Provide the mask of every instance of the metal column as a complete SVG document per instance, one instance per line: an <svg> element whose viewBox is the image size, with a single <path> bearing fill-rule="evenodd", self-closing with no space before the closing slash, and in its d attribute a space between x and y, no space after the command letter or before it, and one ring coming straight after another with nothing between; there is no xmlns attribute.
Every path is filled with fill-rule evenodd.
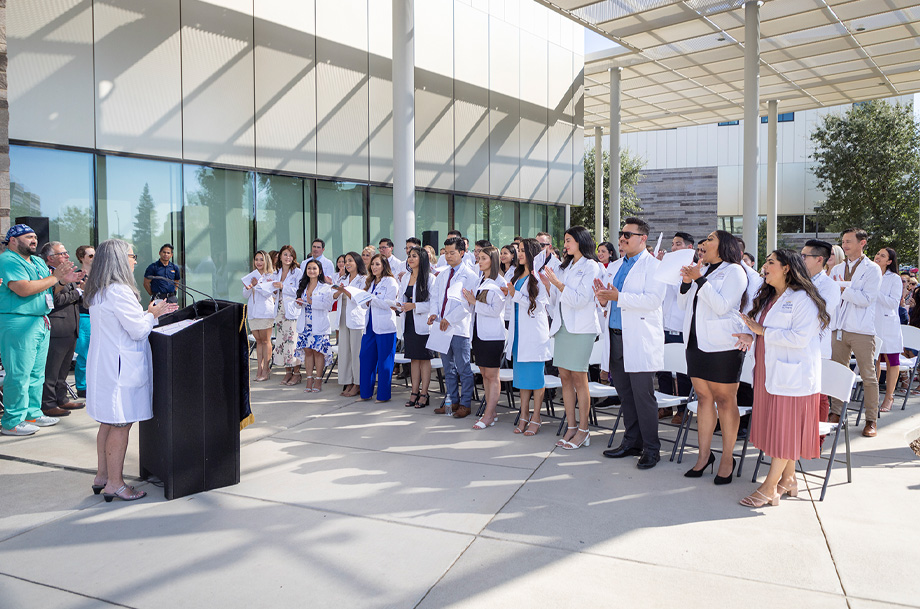
<svg viewBox="0 0 920 609"><path fill-rule="evenodd" d="M758 254L758 202L759 188L758 179L759 147L759 72L760 50L760 1L750 1L745 4L744 84L743 181L743 235L748 251L755 256L755 268L759 268L759 263L756 259Z"/></svg>
<svg viewBox="0 0 920 609"><path fill-rule="evenodd" d="M609 68L610 90L610 131L609 162L609 196L610 200L609 231L611 239L617 234L621 226L620 193L621 189L620 178L621 171L620 156L621 91L620 89L622 68Z"/></svg>
<svg viewBox="0 0 920 609"><path fill-rule="evenodd" d="M602 145L602 127L596 126L594 130L595 144L594 156L595 190L594 194L595 208L594 236L597 243L604 241L603 236L603 226L604 222L603 205L603 168Z"/></svg>
<svg viewBox="0 0 920 609"><path fill-rule="evenodd" d="M767 167L767 228L766 253L768 254L777 248L777 177L778 145L777 134L778 124L777 100L770 100L768 104L768 125L767 130L768 134L767 153L768 158Z"/></svg>
<svg viewBox="0 0 920 609"><path fill-rule="evenodd" d="M392 37L393 51L392 74L393 96L393 205L394 230L392 237L396 251L400 251L408 238L415 235L415 187L414 70L415 51L414 46L414 0L392 0Z"/></svg>

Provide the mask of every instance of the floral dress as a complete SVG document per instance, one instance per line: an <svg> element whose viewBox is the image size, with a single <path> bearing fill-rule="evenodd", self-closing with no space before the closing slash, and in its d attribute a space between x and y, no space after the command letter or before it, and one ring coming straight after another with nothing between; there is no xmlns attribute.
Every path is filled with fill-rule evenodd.
<svg viewBox="0 0 920 609"><path fill-rule="evenodd" d="M282 299L278 298L278 309L275 326L277 334L275 344L273 351L273 361L274 365L289 368L302 365L302 358L296 354L298 338L296 327L297 321L288 319L285 317Z"/></svg>
<svg viewBox="0 0 920 609"><path fill-rule="evenodd" d="M330 366L333 361L332 347L329 338L328 334L316 335L312 333L312 306L308 303L304 305L305 322L303 331L298 335L295 354L302 359L304 358L304 349L311 349L324 355L324 366Z"/></svg>

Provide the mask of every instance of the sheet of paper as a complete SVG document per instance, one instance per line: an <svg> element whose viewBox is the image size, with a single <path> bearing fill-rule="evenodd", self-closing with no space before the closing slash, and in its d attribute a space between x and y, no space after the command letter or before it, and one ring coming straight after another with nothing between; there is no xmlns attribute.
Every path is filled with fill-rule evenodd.
<svg viewBox="0 0 920 609"><path fill-rule="evenodd" d="M546 262L546 250L544 247L534 258L534 265L533 270L539 271L542 270Z"/></svg>
<svg viewBox="0 0 920 609"><path fill-rule="evenodd" d="M433 324L429 326L430 332L426 345L428 349L442 354L447 353L450 348L451 342L454 332L453 326L449 326L446 331L440 331L440 322L436 320Z"/></svg>
<svg viewBox="0 0 920 609"><path fill-rule="evenodd" d="M200 319L186 319L163 326L154 327L152 331L164 335L172 335L200 321Z"/></svg>
<svg viewBox="0 0 920 609"><path fill-rule="evenodd" d="M660 232L656 245L654 249L653 255L657 257L661 247L663 236L663 232Z"/></svg>
<svg viewBox="0 0 920 609"><path fill-rule="evenodd" d="M447 295L448 299L460 300L464 297L462 295L463 286L462 282L458 281L456 283L452 283L450 287L447 290Z"/></svg>
<svg viewBox="0 0 920 609"><path fill-rule="evenodd" d="M258 271L255 270L242 278L242 282L245 287L249 287L254 279L260 280L262 276Z"/></svg>
<svg viewBox="0 0 920 609"><path fill-rule="evenodd" d="M373 295L357 287L348 286L344 288L351 296L355 303L359 306L361 306L373 299Z"/></svg>
<svg viewBox="0 0 920 609"><path fill-rule="evenodd" d="M445 264L445 265L435 267L433 272L436 274L440 274L442 272L448 271L450 268L450 266Z"/></svg>
<svg viewBox="0 0 920 609"><path fill-rule="evenodd" d="M681 281L680 271L681 267L693 264L694 249L686 249L666 253L660 263L655 273L655 279L667 285L679 285Z"/></svg>

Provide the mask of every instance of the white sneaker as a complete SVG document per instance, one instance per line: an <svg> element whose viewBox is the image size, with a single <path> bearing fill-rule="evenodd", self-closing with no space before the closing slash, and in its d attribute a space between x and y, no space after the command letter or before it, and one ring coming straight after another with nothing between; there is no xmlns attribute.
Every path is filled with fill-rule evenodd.
<svg viewBox="0 0 920 609"><path fill-rule="evenodd" d="M44 415L32 420L26 420L26 422L34 426L43 427L49 427L57 424L61 420L58 418Z"/></svg>
<svg viewBox="0 0 920 609"><path fill-rule="evenodd" d="M39 431L39 427L25 422L23 422L11 429L1 428L0 434L12 436L26 436L31 435Z"/></svg>

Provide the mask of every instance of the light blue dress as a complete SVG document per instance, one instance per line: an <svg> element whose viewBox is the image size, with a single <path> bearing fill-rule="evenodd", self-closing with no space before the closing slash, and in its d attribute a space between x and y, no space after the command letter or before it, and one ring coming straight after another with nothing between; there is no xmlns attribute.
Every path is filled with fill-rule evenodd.
<svg viewBox="0 0 920 609"><path fill-rule="evenodd" d="M515 388L527 390L538 390L544 388L544 362L517 362L519 329L518 320L520 311L518 303L514 303L515 317L514 338L512 351L513 379L512 383ZM515 284L515 290L519 292L529 276L525 275L520 278Z"/></svg>

